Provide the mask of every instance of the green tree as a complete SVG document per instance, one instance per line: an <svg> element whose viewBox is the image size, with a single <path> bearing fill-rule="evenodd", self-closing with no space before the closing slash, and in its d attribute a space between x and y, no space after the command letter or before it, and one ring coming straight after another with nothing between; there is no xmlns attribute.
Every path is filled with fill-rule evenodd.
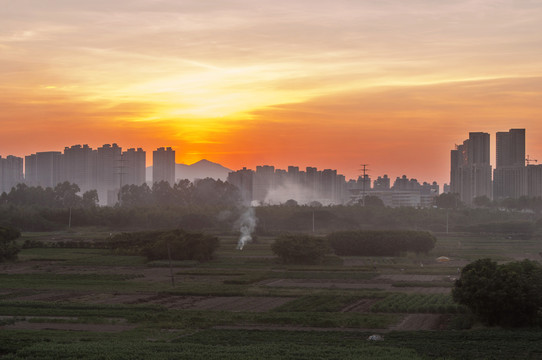
<svg viewBox="0 0 542 360"><path fill-rule="evenodd" d="M364 198L364 205L368 207L384 207L385 205L383 201L379 197L370 195Z"/></svg>
<svg viewBox="0 0 542 360"><path fill-rule="evenodd" d="M324 258L330 251L327 241L323 238L322 238L302 234L298 235L283 235L277 238L271 247L272 251L285 263L294 264L317 264L322 262Z"/></svg>
<svg viewBox="0 0 542 360"><path fill-rule="evenodd" d="M1 226L0 229L0 262L8 260L13 260L17 258L17 254L20 250L20 247L15 243L16 239L20 237L21 233L17 229L10 227L5 227Z"/></svg>
<svg viewBox="0 0 542 360"><path fill-rule="evenodd" d="M81 198L76 194L80 192L80 187L76 184L72 184L67 181L62 183L57 184L53 190L55 202L57 203L57 206L64 208L74 208L81 202Z"/></svg>
<svg viewBox="0 0 542 360"><path fill-rule="evenodd" d="M456 280L452 294L455 301L466 306L483 322L489 325L498 325L512 327L532 325L540 321L539 315L542 304L542 266L535 262L527 260L500 265L486 258L477 260L463 268L460 279Z"/></svg>
<svg viewBox="0 0 542 360"><path fill-rule="evenodd" d="M83 193L82 198L82 206L86 208L92 208L97 206L99 201L98 193L97 190L90 190Z"/></svg>
<svg viewBox="0 0 542 360"><path fill-rule="evenodd" d="M463 205L459 198L459 194L455 193L443 193L435 198L435 205L439 208L455 209L461 207Z"/></svg>
<svg viewBox="0 0 542 360"><path fill-rule="evenodd" d="M484 195L485 196L479 196L474 198L473 200L473 204L478 207L490 207L492 202L491 201L488 197Z"/></svg>

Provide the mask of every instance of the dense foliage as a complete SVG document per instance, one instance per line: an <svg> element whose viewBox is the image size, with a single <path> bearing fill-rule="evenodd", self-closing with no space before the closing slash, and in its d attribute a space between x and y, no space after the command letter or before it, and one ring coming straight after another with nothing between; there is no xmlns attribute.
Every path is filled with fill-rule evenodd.
<svg viewBox="0 0 542 360"><path fill-rule="evenodd" d="M330 252L326 239L307 235L301 234L299 235L283 235L277 238L271 247L272 251L285 263L294 264L317 264L322 262L326 254Z"/></svg>
<svg viewBox="0 0 542 360"><path fill-rule="evenodd" d="M97 190L88 191L80 195L80 189L78 185L67 182L57 184L54 188L43 188L39 186L35 187L30 187L25 184L21 183L12 188L9 193L2 193L0 197L0 203L5 205L20 206L37 206L51 208L66 208L93 207L97 205L98 201Z"/></svg>
<svg viewBox="0 0 542 360"><path fill-rule="evenodd" d="M8 224L24 231L45 231L65 229L71 223L71 227L86 226L101 226L113 229L130 230L181 228L192 231L209 231L227 233L238 229L235 224L241 215L239 190L229 183L210 179L205 179L194 182L181 181L172 186L165 182L154 184L153 187L128 185L123 187L120 196L120 201L115 207L97 206L97 193L91 190L82 195L75 184L63 183L53 188L29 187L20 183L8 193L0 194L0 218L3 224ZM366 198L366 206L323 206L315 202L311 205L297 205L294 200L282 205L255 207L258 224L255 232L259 235L275 235L283 233L308 233L314 230L319 233L347 230L396 230L403 229L442 232L447 230L476 233L495 233L503 236L525 238L542 233L542 223L536 214L517 211L504 211L502 207L466 208L453 195L443 194L437 198L437 208L383 207L370 197ZM512 204L514 209L537 204L537 199L519 199ZM507 224L499 227L492 225L497 223Z"/></svg>
<svg viewBox="0 0 542 360"><path fill-rule="evenodd" d="M334 232L328 236L329 243L336 254L342 256L397 256L405 252L427 253L435 246L436 239L433 235L427 232L419 231L410 231L405 230L401 231L348 231Z"/></svg>
<svg viewBox="0 0 542 360"><path fill-rule="evenodd" d="M466 306L487 325L516 326L533 325L540 322L540 311L542 307L542 267L539 263L527 260L499 265L489 259L480 259L463 268L460 279L456 280L453 295L454 300Z"/></svg>
<svg viewBox="0 0 542 360"><path fill-rule="evenodd" d="M144 255L150 260L168 259L170 257L174 260L196 260L202 262L212 259L214 252L220 244L218 238L200 233L190 233L179 229L167 231L152 231L129 233L123 233L115 235L111 240L111 248L115 251L123 254Z"/></svg>
<svg viewBox="0 0 542 360"><path fill-rule="evenodd" d="M20 247L15 243L16 239L20 237L21 233L17 229L7 226L9 227L0 227L0 262L8 260L13 260L17 258L17 254L20 250Z"/></svg>

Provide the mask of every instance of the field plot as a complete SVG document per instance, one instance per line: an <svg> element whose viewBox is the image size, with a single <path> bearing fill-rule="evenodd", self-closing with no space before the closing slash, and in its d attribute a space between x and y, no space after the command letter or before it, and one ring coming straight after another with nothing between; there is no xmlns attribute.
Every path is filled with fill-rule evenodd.
<svg viewBox="0 0 542 360"><path fill-rule="evenodd" d="M539 256L539 240L513 240L500 238L468 237L458 235L440 237L434 250L427 254L406 254L400 257L330 257L331 261L318 265L284 265L275 258L270 248L274 237L260 237L257 243L249 244L241 251L235 249L237 237L223 236L214 260L204 263L192 261L173 262L171 271L168 261L148 261L141 256L119 256L103 249L35 248L22 250L18 262L0 264L0 357L10 359L34 358L38 359L71 358L173 358L207 359L216 358L255 359L266 353L277 359L377 358L388 359L422 359L435 358L458 359L499 358L497 354L506 354L508 359L542 358L542 334L526 331L517 336L485 329L479 332L446 331L465 317L464 309L453 303L450 293L459 269L474 259L489 256L501 261ZM25 234L26 239L49 241L69 240L72 234ZM383 334L385 341L376 343L368 342L366 337L375 333ZM450 260L442 263L435 259L446 255ZM85 235L77 233L76 238L85 241ZM507 344L515 350L510 351L502 345Z"/></svg>

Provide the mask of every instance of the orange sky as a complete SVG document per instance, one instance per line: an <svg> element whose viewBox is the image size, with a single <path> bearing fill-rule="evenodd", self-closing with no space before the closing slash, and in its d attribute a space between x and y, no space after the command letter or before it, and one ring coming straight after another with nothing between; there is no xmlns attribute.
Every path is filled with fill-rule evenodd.
<svg viewBox="0 0 542 360"><path fill-rule="evenodd" d="M115 142L124 148L143 147L149 155L158 146L172 146L176 149L177 162L192 163L204 158L234 169L269 163L281 168L293 165L335 169L349 177L357 177L362 162L368 164L373 178L386 173L393 178L404 174L422 181L449 182L449 151L468 137L468 131L490 131L494 154L494 132L522 127L527 129L527 153L542 161L542 50L542 4L536 1L463 0L450 2L392 0L388 1L330 0L269 1L245 0L133 0L129 1L19 0L0 11L0 155L23 155L83 143L96 147Z"/></svg>

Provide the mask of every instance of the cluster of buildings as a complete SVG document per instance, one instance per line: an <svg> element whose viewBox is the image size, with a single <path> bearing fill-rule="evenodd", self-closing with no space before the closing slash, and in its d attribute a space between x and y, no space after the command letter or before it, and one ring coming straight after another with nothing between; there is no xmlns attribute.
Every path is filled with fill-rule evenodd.
<svg viewBox="0 0 542 360"><path fill-rule="evenodd" d="M460 200L468 204L472 204L475 198L484 196L490 199L518 198L522 196L533 197L542 197L542 165L536 165L526 164L525 143L525 129L511 129L507 132L496 132L496 166L493 171L490 161L490 134L482 132L471 132L468 139L451 151L450 192L459 194Z"/></svg>
<svg viewBox="0 0 542 360"><path fill-rule="evenodd" d="M431 206L440 191L438 183L421 183L404 175L396 178L393 184L387 175L380 176L373 182L367 173L354 180L347 181L344 176L331 169L319 170L313 166L302 170L295 166L289 166L287 170L277 169L273 166L263 165L253 170L245 168L229 173L228 181L239 188L245 200L263 203L283 203L291 199L303 204L317 201L323 204L339 204L363 202L367 196L379 197L386 206L409 206L418 207ZM74 145L61 151L38 152L21 158L14 156L0 157L0 193L10 191L12 187L23 182L30 186L53 187L64 181L77 184L82 192L97 189L101 205L112 205L118 201L118 190L125 185L140 185L146 182L146 153L142 148L124 150L114 143L93 149L87 145ZM450 185L444 187L444 192L457 193L463 203L472 204L475 198L484 196L490 199L517 198L522 196L535 197L542 196L542 165L526 164L525 145L525 129L512 129L507 132L497 132L496 137L496 166L493 170L490 161L490 134L482 132L471 132L468 139L451 151ZM153 167L151 183L164 181L175 184L175 150L162 147L153 151Z"/></svg>
<svg viewBox="0 0 542 360"><path fill-rule="evenodd" d="M317 201L325 204L342 203L347 195L346 183L344 175L338 174L336 170L328 169L321 171L314 167L307 167L305 171L300 171L299 167L289 166L287 170L276 169L272 165L257 166L256 171L245 168L229 173L227 181L239 188L244 199L249 202L254 201L261 203L282 203L290 199L303 203L308 203L312 201Z"/></svg>
<svg viewBox="0 0 542 360"><path fill-rule="evenodd" d="M362 203L366 196L374 196L380 198L385 205L394 207L403 206L421 207L433 204L434 197L439 194L439 186L436 182L420 184L416 179L410 179L405 176L397 177L392 187L389 176L378 177L372 184L369 175L360 176L357 180L346 181L345 176L338 174L336 170L326 169L321 171L313 167L307 167L304 172L295 166L289 166L287 170L275 169L272 165L257 166L256 171L244 168L229 174L228 181L239 188L245 200L272 204L283 203L290 199L296 200L298 203L307 204L313 201L317 201L325 205L330 204Z"/></svg>
<svg viewBox="0 0 542 360"><path fill-rule="evenodd" d="M59 183L67 181L78 185L83 193L89 190L97 190L101 204L113 205L117 202L119 189L125 185L143 185L146 181L146 152L140 148L131 148L124 151L115 143L93 149L87 145L76 145L69 147L65 147L64 152L57 151L41 152L25 156L23 177L23 158L10 156L4 159L0 158L0 193L10 191L12 187L23 182L29 186L54 187ZM153 175L152 182L168 181L172 185L175 181L175 151L170 148L162 148L153 151Z"/></svg>

